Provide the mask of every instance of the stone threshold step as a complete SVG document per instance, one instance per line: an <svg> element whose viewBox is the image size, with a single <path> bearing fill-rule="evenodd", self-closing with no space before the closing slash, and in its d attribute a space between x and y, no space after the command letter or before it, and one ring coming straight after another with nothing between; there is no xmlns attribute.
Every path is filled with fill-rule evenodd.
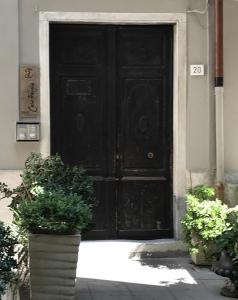
<svg viewBox="0 0 238 300"><path fill-rule="evenodd" d="M185 245L181 240L171 239L160 239L156 240L106 240L90 241L86 241L82 242L80 247L80 251L85 251L90 252L90 250L95 251L96 248L98 253L102 252L105 256L106 252L107 254L114 253L114 255L125 255L132 259L158 258L163 258L184 257L188 255L188 252Z"/></svg>

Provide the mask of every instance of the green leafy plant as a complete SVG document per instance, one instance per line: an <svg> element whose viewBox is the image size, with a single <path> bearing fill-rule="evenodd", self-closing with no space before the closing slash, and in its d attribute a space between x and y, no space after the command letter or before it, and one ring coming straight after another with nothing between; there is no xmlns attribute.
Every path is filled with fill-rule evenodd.
<svg viewBox="0 0 238 300"><path fill-rule="evenodd" d="M217 237L216 242L217 248L222 257L219 261L215 266L214 271L218 266L219 274L223 273L222 276L227 272L226 276L230 278L230 283L224 288L224 292L234 296L236 299L238 294L238 206L229 209L228 215L228 219L229 225L223 233ZM229 257L232 262L232 270L226 270L226 264L224 264L224 257Z"/></svg>
<svg viewBox="0 0 238 300"><path fill-rule="evenodd" d="M25 167L21 175L22 183L15 189L11 190L3 183L0 184L0 191L7 197L12 196L12 201L10 207L14 210L20 202L24 199L34 200L35 195L34 190L35 187L42 188L46 191L59 190L66 194L80 194L86 203L92 203L94 199L93 194L93 186L91 178L87 174L86 170L79 166L68 166L64 164L59 155L55 155L44 158L38 153L31 153L25 163Z"/></svg>
<svg viewBox="0 0 238 300"><path fill-rule="evenodd" d="M197 199L201 201L206 200L215 200L215 191L214 187L206 185L199 185L189 189L188 194L190 194L197 198Z"/></svg>
<svg viewBox="0 0 238 300"><path fill-rule="evenodd" d="M70 234L80 231L85 230L91 221L92 215L92 206L94 202L93 182L82 167L76 166L68 166L64 164L59 155L51 156L44 158L39 154L32 152L25 162L25 167L21 175L22 183L14 189L10 189L5 183L0 183L0 188L1 198L11 198L10 207L13 213L13 222L16 226L19 243L23 246L19 247L18 258L17 285L28 287L29 277L28 263L27 232L37 233Z"/></svg>
<svg viewBox="0 0 238 300"><path fill-rule="evenodd" d="M3 294L4 294L8 284L12 282L15 278L15 274L14 269L18 268L17 267L17 263L15 258L13 257L15 256L14 247L17 243L17 239L13 236L11 231L9 227L5 226L4 226L3 222L0 222L0 299Z"/></svg>
<svg viewBox="0 0 238 300"><path fill-rule="evenodd" d="M65 194L60 191L50 191L44 192L42 189L41 192L35 196L34 201L30 201L27 199L23 200L18 206L17 212L15 217L15 221L22 231L26 230L31 233L71 234L80 232L87 227L90 222L92 217L91 206L84 202L82 195L72 194Z"/></svg>
<svg viewBox="0 0 238 300"><path fill-rule="evenodd" d="M12 197L10 207L13 212L14 222L18 227L23 244L26 242L26 230L32 229L36 224L32 227L30 223L34 218L38 218L38 227L41 232L41 226L45 232L47 223L46 220L48 217L48 231L57 232L57 227L60 233L65 232L71 227L73 231L85 229L91 218L91 208L94 200L93 189L93 184L91 179L83 168L78 166L68 166L64 164L59 155L51 156L44 158L39 153L31 153L25 163L25 167L21 176L22 182L18 187L12 190L8 188L5 183L0 183L0 191L4 197ZM52 225L54 217L58 225ZM31 209L32 215L28 215ZM67 225L66 220L71 222ZM23 212L23 207L27 211ZM40 226L40 221L43 224Z"/></svg>
<svg viewBox="0 0 238 300"><path fill-rule="evenodd" d="M190 253L197 253L202 250L206 253L207 250L211 244L215 243L216 239L224 233L229 227L228 215L229 211L227 205L223 204L220 200L214 200L215 191L212 187L206 186L198 186L197 188L191 189L186 196L187 210L185 215L181 223L182 223L184 234L184 240L188 246Z"/></svg>
<svg viewBox="0 0 238 300"><path fill-rule="evenodd" d="M229 225L225 231L220 235L218 236L217 241L216 240L218 249L220 252L224 250L228 251L229 255L234 258L238 257L238 206L229 209L228 214L228 219Z"/></svg>

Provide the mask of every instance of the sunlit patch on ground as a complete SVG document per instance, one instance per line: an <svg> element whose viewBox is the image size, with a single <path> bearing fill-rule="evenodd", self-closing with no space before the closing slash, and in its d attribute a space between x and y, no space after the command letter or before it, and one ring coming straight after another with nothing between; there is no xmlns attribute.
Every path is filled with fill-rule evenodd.
<svg viewBox="0 0 238 300"><path fill-rule="evenodd" d="M91 243L85 243L81 245L79 256L79 262L77 272L77 277L95 279L142 284L165 286L181 283L190 284L197 284L197 282L181 264L174 261L164 259L161 261L157 259L147 259L140 261L129 259L130 251L133 251L134 243L116 243L118 244L102 243L99 245Z"/></svg>

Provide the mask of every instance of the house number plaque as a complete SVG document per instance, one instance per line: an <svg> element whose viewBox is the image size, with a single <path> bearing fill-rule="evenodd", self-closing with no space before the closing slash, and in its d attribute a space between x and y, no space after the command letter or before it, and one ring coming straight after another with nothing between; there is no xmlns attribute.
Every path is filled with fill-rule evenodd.
<svg viewBox="0 0 238 300"><path fill-rule="evenodd" d="M39 69L37 66L33 65L24 65L20 66L20 118L34 118L39 117Z"/></svg>

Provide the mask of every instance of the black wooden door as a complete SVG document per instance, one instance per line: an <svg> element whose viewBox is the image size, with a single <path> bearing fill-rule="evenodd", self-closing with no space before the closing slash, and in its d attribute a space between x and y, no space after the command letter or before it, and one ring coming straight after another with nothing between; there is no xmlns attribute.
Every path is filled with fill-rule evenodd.
<svg viewBox="0 0 238 300"><path fill-rule="evenodd" d="M172 158L172 105L173 83L173 27L169 25L143 26L74 25L56 24L50 26L50 77L51 99L51 152L60 154L65 162L72 165L83 165L94 178L97 203L94 215L94 228L87 234L87 238L124 238L147 239L172 236L172 178L171 174Z"/></svg>

